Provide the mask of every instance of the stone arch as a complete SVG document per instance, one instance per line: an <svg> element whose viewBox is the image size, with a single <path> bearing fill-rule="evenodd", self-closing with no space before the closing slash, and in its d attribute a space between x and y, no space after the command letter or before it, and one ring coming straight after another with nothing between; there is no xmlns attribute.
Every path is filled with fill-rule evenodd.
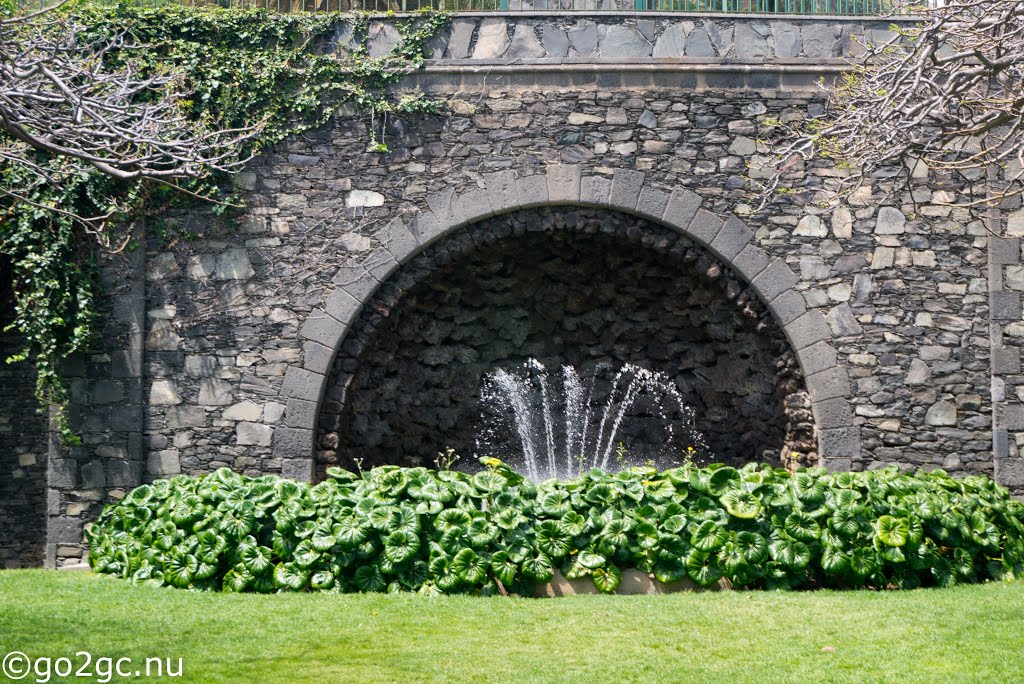
<svg viewBox="0 0 1024 684"><path fill-rule="evenodd" d="M681 187L668 192L652 187L643 172L617 168L611 178L582 175L582 165L552 164L541 173L519 178L513 170L484 174L484 187L460 194L450 189L427 196L427 209L408 223L397 217L374 236L380 247L359 264L343 267L335 279L338 287L329 295L323 307L310 313L300 331L304 352L302 365L288 367L280 394L287 406L283 425L275 429L273 455L281 459L283 475L305 480L313 479L316 424L333 357L364 303L399 267L428 246L470 224L501 214L542 206L572 205L607 208L660 223L704 247L745 281L769 309L798 359L811 399L822 465L849 469L851 458L860 454L860 438L848 400L851 390L849 375L830 343L831 331L820 311L808 308L803 297L794 289L799 279L782 258L773 258L753 242L753 232L738 218L732 215L723 218L701 207L701 197Z"/></svg>

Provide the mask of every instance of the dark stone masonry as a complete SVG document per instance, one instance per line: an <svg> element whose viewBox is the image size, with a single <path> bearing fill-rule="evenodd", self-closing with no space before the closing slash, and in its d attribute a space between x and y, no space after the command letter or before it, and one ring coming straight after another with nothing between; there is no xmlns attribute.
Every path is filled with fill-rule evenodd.
<svg viewBox="0 0 1024 684"><path fill-rule="evenodd" d="M438 452L449 445L468 457L477 449L477 438L494 426L494 411L481 420L480 391L485 375L496 368L517 369L532 356L552 369L568 363L590 377L602 364L617 369L628 363L662 373L673 380L687 404L696 410L696 425L718 460L742 463L755 459L776 463L796 449L812 457L816 447L809 429L801 444L784 443L789 423L785 410L787 399L804 391L794 357L767 309L746 286L691 241L650 222L606 210L554 207L507 214L478 223L416 256L367 303L334 361L319 421L319 463L368 466L376 464L431 465ZM663 445L648 443L641 424L637 434L627 432L624 439L636 454L657 453ZM518 438L513 434L491 435L490 445L502 447L501 457L517 452ZM674 444L677 456L688 444ZM659 430L649 439L665 439Z"/></svg>
<svg viewBox="0 0 1024 684"><path fill-rule="evenodd" d="M443 444L470 448L478 379L491 367L537 356L554 363L633 362L667 372L696 409L702 429L733 459L781 459L791 447L803 462L838 468L943 468L955 475L983 473L1024 494L1024 377L1021 373L1024 209L1010 202L978 219L963 204L984 194L987 178L954 176L916 165L910 190L883 174L841 201L831 194L842 171L821 160L794 166L770 206L756 211L750 185L768 174L763 144L779 124L821 114L824 100L814 81L842 71L840 56L886 31L889 23L845 18L793 18L552 14L506 17L459 15L432 46L434 60L404 82L446 102L439 115L387 120L385 154L368 151L370 118L345 107L323 128L297 136L252 162L236 178L247 207L226 221L201 208L136 228L144 248L108 262L100 342L92 353L69 362L74 421L85 443L72 449L52 443L31 404L31 380L23 368L5 368L0 426L0 563L60 566L81 562L83 527L109 502L146 480L227 466L249 474L276 473L311 481L329 464L365 451L371 461L428 460ZM386 50L395 33L381 23L372 26L371 50ZM337 49L349 39L339 28Z"/></svg>

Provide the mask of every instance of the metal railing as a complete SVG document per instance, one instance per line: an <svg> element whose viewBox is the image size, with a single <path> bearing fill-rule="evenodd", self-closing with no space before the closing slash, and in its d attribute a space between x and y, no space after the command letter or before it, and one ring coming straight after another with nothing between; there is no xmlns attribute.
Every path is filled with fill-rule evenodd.
<svg viewBox="0 0 1024 684"><path fill-rule="evenodd" d="M856 16L869 16L889 13L900 7L891 0L126 0L132 4L145 7L157 7L167 5L201 6L243 9L263 9L278 13L363 11L374 12L413 12L430 8L456 12L485 12L510 13L539 11L592 12L615 11L642 12L690 12L697 13ZM22 0L22 9L32 9L52 2L33 0ZM106 0L98 0L98 4L105 4ZM927 0L934 3L942 0Z"/></svg>

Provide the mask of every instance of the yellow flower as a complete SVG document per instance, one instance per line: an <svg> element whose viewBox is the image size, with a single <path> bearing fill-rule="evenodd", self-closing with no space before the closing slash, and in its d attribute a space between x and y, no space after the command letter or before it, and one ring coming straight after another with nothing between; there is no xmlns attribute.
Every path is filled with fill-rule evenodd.
<svg viewBox="0 0 1024 684"><path fill-rule="evenodd" d="M491 468L496 468L502 464L502 460L492 457L487 457L482 462L486 467Z"/></svg>

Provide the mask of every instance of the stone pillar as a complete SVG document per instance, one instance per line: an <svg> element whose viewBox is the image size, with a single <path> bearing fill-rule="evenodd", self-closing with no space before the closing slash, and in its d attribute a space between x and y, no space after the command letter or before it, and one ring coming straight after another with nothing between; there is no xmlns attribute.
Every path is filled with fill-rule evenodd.
<svg viewBox="0 0 1024 684"><path fill-rule="evenodd" d="M991 383L993 411L993 443L994 479L1017 495L1024 495L1024 376L1021 364L1021 349L1024 344L1024 321L1022 317L1022 292L1024 288L1024 268L1021 257L1021 237L1024 233L1024 211L1019 197L1003 202L1008 211L1005 221L999 208L991 208L984 220L989 233L988 272L990 303ZM991 188L1000 187L999 169L990 168L987 179Z"/></svg>
<svg viewBox="0 0 1024 684"><path fill-rule="evenodd" d="M86 522L96 519L105 504L119 499L132 488L142 483L144 460L143 441L143 343L145 332L145 255L141 248L110 256L101 263L101 295L97 302L97 341L94 348L66 361L64 370L70 397L68 413L73 429L83 442L80 446L62 445L51 416L47 502L46 567L54 568L81 563L85 557L84 531ZM140 225L133 227L133 237L140 243L144 228Z"/></svg>

